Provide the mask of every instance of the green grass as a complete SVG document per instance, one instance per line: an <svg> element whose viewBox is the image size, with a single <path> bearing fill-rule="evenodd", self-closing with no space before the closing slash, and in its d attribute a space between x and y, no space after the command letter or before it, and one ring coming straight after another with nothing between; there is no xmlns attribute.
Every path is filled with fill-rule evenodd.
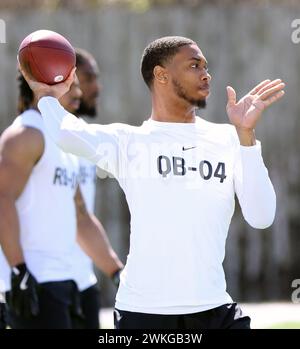
<svg viewBox="0 0 300 349"><path fill-rule="evenodd" d="M281 322L283 323L279 323L275 324L268 328L273 329L300 329L300 322Z"/></svg>

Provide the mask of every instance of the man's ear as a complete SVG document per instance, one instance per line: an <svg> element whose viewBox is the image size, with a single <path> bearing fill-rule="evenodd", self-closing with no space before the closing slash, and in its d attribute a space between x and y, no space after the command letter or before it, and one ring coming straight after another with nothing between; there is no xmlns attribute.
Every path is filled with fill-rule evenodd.
<svg viewBox="0 0 300 349"><path fill-rule="evenodd" d="M155 66L153 71L154 79L158 82L162 84L166 84L168 80L168 75L165 68L161 66L157 65L158 66Z"/></svg>

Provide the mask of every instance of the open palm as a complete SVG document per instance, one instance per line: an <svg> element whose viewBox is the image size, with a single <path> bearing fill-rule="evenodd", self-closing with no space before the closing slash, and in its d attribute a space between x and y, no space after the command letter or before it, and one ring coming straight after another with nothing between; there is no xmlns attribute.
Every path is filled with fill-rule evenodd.
<svg viewBox="0 0 300 349"><path fill-rule="evenodd" d="M262 112L269 106L281 98L284 94L283 89L285 85L280 79L272 80L266 80L260 83L247 94L236 103L236 93L234 89L230 86L227 87L228 101L226 109L229 118L231 123L238 128L243 129L249 129L253 130L261 116Z"/></svg>

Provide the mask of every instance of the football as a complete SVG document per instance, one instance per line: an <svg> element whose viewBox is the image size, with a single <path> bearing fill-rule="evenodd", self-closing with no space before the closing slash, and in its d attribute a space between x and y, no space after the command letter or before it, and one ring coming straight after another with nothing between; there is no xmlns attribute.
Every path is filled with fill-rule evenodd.
<svg viewBox="0 0 300 349"><path fill-rule="evenodd" d="M34 80L51 85L64 81L68 76L76 63L76 56L73 47L67 39L61 35L53 31L45 30L38 30L28 35L21 43L18 52L18 60L23 70L25 70Z"/></svg>

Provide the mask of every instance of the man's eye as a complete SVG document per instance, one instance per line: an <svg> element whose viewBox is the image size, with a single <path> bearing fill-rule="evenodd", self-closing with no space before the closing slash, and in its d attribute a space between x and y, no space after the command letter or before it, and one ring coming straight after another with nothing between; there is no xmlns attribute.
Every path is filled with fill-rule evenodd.
<svg viewBox="0 0 300 349"><path fill-rule="evenodd" d="M193 68L198 68L199 66L199 64L197 63L195 63L190 66Z"/></svg>

